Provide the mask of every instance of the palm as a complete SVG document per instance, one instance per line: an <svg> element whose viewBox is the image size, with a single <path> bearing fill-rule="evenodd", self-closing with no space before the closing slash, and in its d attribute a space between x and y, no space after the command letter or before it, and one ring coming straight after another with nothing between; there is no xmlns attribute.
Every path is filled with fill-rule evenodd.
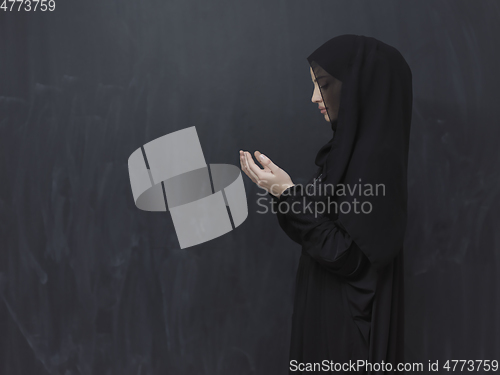
<svg viewBox="0 0 500 375"><path fill-rule="evenodd" d="M259 167L254 161L252 155L248 152L240 150L240 161L241 167L245 174L255 183L265 190L272 193L274 195L279 197L283 190L294 185L289 175L282 169L273 163L271 159L257 151L253 152L255 157L263 168Z"/></svg>

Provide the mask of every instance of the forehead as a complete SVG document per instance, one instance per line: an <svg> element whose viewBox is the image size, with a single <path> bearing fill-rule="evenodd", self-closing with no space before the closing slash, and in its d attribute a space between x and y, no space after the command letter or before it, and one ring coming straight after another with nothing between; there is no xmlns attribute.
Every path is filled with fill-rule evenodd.
<svg viewBox="0 0 500 375"><path fill-rule="evenodd" d="M310 69L310 74L313 81L315 80L314 72L313 71L311 66Z"/></svg>

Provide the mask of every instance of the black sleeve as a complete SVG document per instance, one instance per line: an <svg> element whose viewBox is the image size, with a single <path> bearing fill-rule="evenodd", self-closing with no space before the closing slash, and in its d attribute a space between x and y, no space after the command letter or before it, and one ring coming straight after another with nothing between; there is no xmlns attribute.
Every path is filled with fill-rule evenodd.
<svg viewBox="0 0 500 375"><path fill-rule="evenodd" d="M287 234L287 236L295 242L301 245L300 237L295 229L292 224L292 223L287 220L286 215L280 214L277 213L278 222L283 231ZM270 193L268 193L272 198L273 206L276 213L276 211L279 203L282 202L285 197L283 194L278 198Z"/></svg>
<svg viewBox="0 0 500 375"><path fill-rule="evenodd" d="M302 185L294 185L283 192L278 198L269 193L273 199L273 204L280 226L291 239L302 246L309 255L329 271L338 275L348 278L354 278L361 274L369 264L369 260L352 239L339 222L319 213L314 214L314 205L304 192Z"/></svg>

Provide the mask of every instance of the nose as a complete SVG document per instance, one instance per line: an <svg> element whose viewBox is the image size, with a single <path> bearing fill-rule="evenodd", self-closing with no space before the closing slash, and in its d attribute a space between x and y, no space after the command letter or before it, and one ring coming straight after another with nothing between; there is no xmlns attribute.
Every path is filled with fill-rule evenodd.
<svg viewBox="0 0 500 375"><path fill-rule="evenodd" d="M322 99L321 94L319 88L320 87L315 87L311 100L314 103L318 103L322 102Z"/></svg>

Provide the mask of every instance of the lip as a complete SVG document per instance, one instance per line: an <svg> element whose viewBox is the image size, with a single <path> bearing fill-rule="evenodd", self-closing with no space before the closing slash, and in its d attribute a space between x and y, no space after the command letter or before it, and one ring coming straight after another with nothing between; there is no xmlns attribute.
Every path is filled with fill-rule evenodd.
<svg viewBox="0 0 500 375"><path fill-rule="evenodd" d="M321 109L321 113L326 113L326 109Z"/></svg>

